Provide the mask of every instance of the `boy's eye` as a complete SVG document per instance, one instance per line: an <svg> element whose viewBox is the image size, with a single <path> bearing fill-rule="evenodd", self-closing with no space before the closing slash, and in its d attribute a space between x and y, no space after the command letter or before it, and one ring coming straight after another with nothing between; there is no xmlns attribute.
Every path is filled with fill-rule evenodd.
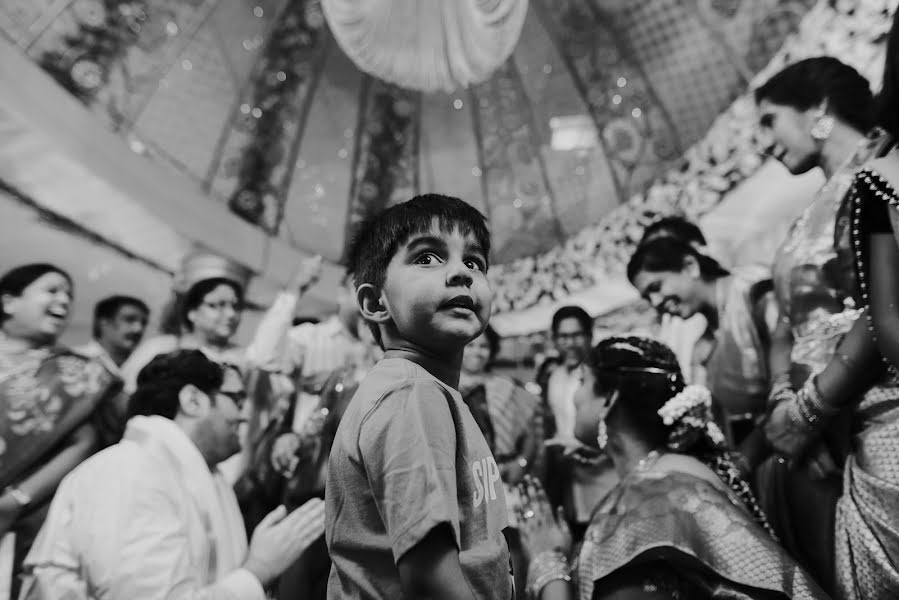
<svg viewBox="0 0 899 600"><path fill-rule="evenodd" d="M485 267L484 262L479 259L469 258L471 259L466 259L465 263L468 268L479 271L486 271Z"/></svg>
<svg viewBox="0 0 899 600"><path fill-rule="evenodd" d="M439 261L439 257L435 253L431 252L424 252L417 257L414 262L417 264L429 265Z"/></svg>

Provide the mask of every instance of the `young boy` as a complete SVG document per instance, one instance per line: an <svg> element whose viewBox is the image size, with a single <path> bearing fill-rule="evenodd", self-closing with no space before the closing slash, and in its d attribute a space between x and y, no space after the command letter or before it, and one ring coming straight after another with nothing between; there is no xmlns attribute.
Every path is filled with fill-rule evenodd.
<svg viewBox="0 0 899 600"><path fill-rule="evenodd" d="M333 562L328 585L328 599L380 599L425 598L510 600L512 593L508 551L503 532L508 523L499 469L480 430L457 391L463 348L484 331L490 315L492 294L486 278L490 237L483 214L457 198L428 194L390 208L362 225L350 254L350 269L355 275L359 309L386 353L362 382L341 421L331 452L326 487L326 542Z"/></svg>

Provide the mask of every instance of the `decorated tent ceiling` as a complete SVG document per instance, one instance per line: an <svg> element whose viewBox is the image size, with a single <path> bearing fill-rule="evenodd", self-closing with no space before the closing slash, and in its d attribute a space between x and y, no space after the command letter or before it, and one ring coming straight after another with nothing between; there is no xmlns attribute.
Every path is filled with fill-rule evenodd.
<svg viewBox="0 0 899 600"><path fill-rule="evenodd" d="M459 195L486 212L492 225L496 262L506 262L554 247L644 188L662 171L671 167L766 62L812 3L806 0L532 0L517 48L486 81L449 93L421 94L388 84L359 71L331 37L321 6L314 0L5 0L0 6L0 31L85 103L110 128L128 140L132 150L185 175L240 217L294 246L339 262L354 225L370 213L424 190Z"/></svg>

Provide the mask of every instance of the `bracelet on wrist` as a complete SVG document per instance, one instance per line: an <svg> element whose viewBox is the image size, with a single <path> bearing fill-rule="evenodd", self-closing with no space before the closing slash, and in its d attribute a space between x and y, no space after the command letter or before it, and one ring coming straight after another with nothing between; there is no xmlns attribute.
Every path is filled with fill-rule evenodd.
<svg viewBox="0 0 899 600"><path fill-rule="evenodd" d="M525 592L530 600L539 600L541 590L549 583L556 580L571 581L571 568L565 555L558 551L544 551L535 556L530 562L528 569Z"/></svg>

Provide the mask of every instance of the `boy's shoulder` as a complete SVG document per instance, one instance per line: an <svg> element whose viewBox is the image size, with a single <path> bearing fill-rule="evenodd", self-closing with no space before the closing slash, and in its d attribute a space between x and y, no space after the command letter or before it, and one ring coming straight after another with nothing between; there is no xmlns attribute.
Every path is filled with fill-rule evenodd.
<svg viewBox="0 0 899 600"><path fill-rule="evenodd" d="M423 391L440 390L451 392L451 390L425 369L411 361L401 358L381 359L369 372L360 383L354 399L359 398L372 406L385 398L395 396L413 396Z"/></svg>

